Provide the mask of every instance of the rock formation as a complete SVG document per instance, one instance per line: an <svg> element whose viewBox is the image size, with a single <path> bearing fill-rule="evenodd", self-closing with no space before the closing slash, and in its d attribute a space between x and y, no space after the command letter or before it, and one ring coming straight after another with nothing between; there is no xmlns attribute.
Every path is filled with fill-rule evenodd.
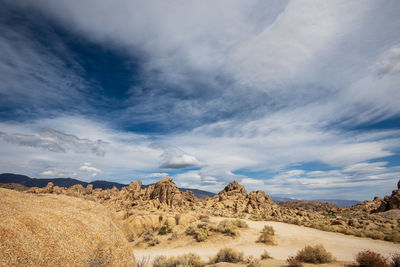
<svg viewBox="0 0 400 267"><path fill-rule="evenodd" d="M206 204L205 205L207 209L211 210L213 214L217 215L230 216L239 216L244 213L257 214L261 214L270 216L279 214L279 206L274 203L269 195L267 195L262 191L254 191L249 194L247 194L246 190L243 185L240 185L237 181L233 181L226 186L220 193L213 197L206 200Z"/></svg>
<svg viewBox="0 0 400 267"><path fill-rule="evenodd" d="M383 200L381 198L380 202L380 206L373 212L382 212L394 209L400 209L400 179L397 185L397 190L393 190L392 194L389 196L385 196Z"/></svg>

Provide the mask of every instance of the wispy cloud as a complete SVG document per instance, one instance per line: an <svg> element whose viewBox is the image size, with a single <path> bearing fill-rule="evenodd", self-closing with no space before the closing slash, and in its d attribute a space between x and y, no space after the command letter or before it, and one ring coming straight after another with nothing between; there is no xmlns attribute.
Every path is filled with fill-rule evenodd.
<svg viewBox="0 0 400 267"><path fill-rule="evenodd" d="M98 156L104 156L106 152L105 147L107 143L101 140L94 141L87 139L82 139L76 136L70 134L66 134L49 128L46 128L41 130L38 134L34 135L30 134L10 133L0 132L0 138L8 142L16 144L23 146L28 146L35 147L47 150L54 152L60 152L64 153L68 151L72 151L76 153L92 153Z"/></svg>

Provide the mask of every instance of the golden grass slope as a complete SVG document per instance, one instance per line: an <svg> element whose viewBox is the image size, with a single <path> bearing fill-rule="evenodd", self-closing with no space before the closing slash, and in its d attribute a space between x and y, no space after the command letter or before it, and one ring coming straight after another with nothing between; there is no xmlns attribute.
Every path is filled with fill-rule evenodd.
<svg viewBox="0 0 400 267"><path fill-rule="evenodd" d="M130 245L107 209L100 204L82 199L60 195L36 195L0 188L0 266L136 266L135 259Z"/></svg>

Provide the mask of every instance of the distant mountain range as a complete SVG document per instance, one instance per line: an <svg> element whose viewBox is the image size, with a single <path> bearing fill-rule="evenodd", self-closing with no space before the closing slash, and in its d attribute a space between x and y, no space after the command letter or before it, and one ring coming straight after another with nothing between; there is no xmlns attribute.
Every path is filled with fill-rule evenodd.
<svg viewBox="0 0 400 267"><path fill-rule="evenodd" d="M91 182L84 182L76 179L70 178L32 178L28 177L28 176L10 173L4 173L0 175L0 183L14 183L23 185L27 187L44 187L50 182L57 186L64 187L69 187L78 184L80 184L85 187L89 184L93 184L93 188L110 189L114 187L114 186L119 189L128 185L119 183L100 180L96 180ZM330 199L319 199L313 201L325 202L329 203L334 204L340 207L346 207L361 203L360 201L354 200ZM180 188L181 191L191 190L196 197L204 199L215 195L215 193L197 189L185 188ZM271 196L273 201L278 204L282 202L286 202L301 201L298 199L286 198L278 197ZM145 188L150 185L144 185L141 187Z"/></svg>
<svg viewBox="0 0 400 267"><path fill-rule="evenodd" d="M23 175L16 174L10 173L4 173L0 175L0 183L13 183L20 184L27 187L44 187L50 182L57 186L64 187L69 187L78 184L80 184L85 187L89 184L93 184L93 188L110 189L114 187L114 186L119 189L129 185L119 183L100 180L96 180L91 182L86 182L71 178L33 178ZM213 193L197 189L183 188L179 189L184 192L188 190L192 191L195 196L199 198L207 198L216 195ZM145 188L150 185L144 185L141 187Z"/></svg>
<svg viewBox="0 0 400 267"><path fill-rule="evenodd" d="M357 200L353 200L333 199L316 199L314 200L305 200L308 201L313 201L324 202L336 205L340 207L349 207L360 203L362 202ZM302 201L304 200L289 198L277 197L271 196L272 200L276 203L278 204L284 202L291 202Z"/></svg>

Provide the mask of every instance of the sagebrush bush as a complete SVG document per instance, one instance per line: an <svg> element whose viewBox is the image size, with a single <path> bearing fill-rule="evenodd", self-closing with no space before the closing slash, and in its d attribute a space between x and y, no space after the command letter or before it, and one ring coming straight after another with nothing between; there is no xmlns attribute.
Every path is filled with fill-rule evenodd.
<svg viewBox="0 0 400 267"><path fill-rule="evenodd" d="M209 234L208 230L203 228L198 228L200 229L195 230L194 236L196 240L196 241L200 242L204 241L208 238Z"/></svg>
<svg viewBox="0 0 400 267"><path fill-rule="evenodd" d="M296 257L303 262L318 264L323 263L328 263L334 261L334 259L331 253L327 252L325 248L321 245L317 245L313 246L308 245L303 248L303 249L298 251Z"/></svg>
<svg viewBox="0 0 400 267"><path fill-rule="evenodd" d="M158 233L160 235L166 235L167 233L167 226L163 225L165 226L161 226Z"/></svg>
<svg viewBox="0 0 400 267"><path fill-rule="evenodd" d="M234 221L232 220L223 220L219 222L216 228L217 231L228 235L231 236L238 236L239 234L237 227Z"/></svg>
<svg viewBox="0 0 400 267"><path fill-rule="evenodd" d="M180 256L167 258L164 256L159 256L154 259L153 264L154 267L173 267L182 266L199 267L204 266L204 263L203 263L198 255L193 253L189 253Z"/></svg>
<svg viewBox="0 0 400 267"><path fill-rule="evenodd" d="M268 226L266 224L262 230L260 235L258 239L258 242L265 243L265 244L269 244L274 245L275 243L276 245L274 236L275 232L273 228L274 227Z"/></svg>
<svg viewBox="0 0 400 267"><path fill-rule="evenodd" d="M288 263L287 267L302 267L303 265L301 260L296 256L289 256L286 260L287 264Z"/></svg>
<svg viewBox="0 0 400 267"><path fill-rule="evenodd" d="M246 222L242 220L238 219L234 220L233 219L233 224L237 226L239 228L248 228L248 226Z"/></svg>
<svg viewBox="0 0 400 267"><path fill-rule="evenodd" d="M243 262L243 253L241 252L239 252L231 248L222 248L224 249L220 249L218 253L210 260L210 263L227 262L234 263Z"/></svg>
<svg viewBox="0 0 400 267"><path fill-rule="evenodd" d="M385 257L379 253L368 250L367 250L359 252L356 256L356 261L360 267L388 267L390 266Z"/></svg>
<svg viewBox="0 0 400 267"><path fill-rule="evenodd" d="M272 258L269 253L265 250L264 251L261 255L260 258L261 256L261 260L268 259L272 259Z"/></svg>

